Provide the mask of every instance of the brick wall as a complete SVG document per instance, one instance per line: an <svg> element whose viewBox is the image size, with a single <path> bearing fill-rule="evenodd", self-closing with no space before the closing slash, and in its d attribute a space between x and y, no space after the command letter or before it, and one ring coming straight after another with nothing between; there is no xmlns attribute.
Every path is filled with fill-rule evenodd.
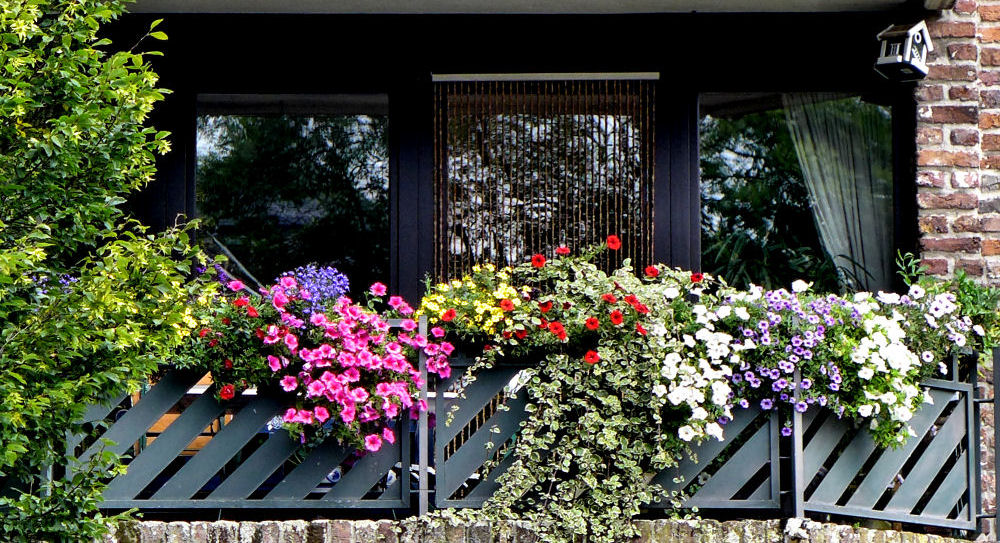
<svg viewBox="0 0 1000 543"><path fill-rule="evenodd" d="M522 523L500 523L494 526L486 523L448 525L431 527L417 520L392 521L323 521L214 522L134 522L123 525L100 543L440 543L535 543L539 540L529 525ZM806 542L911 543L961 543L965 541L934 535L928 535L813 522L803 522L794 519L787 521L746 520L723 522L707 520L695 521L670 520L636 521L640 535L634 543L802 543Z"/></svg>
<svg viewBox="0 0 1000 543"><path fill-rule="evenodd" d="M917 142L917 174L920 240L923 261L935 275L948 276L960 269L991 284L1000 284L1000 0L956 0L952 8L932 17L927 21L935 48L930 60L928 77L915 89L918 105ZM996 502L994 492L995 462L991 407L983 410L983 433L981 443L984 509L993 512ZM992 396L992 387L986 379L988 372L981 372L980 391L983 396ZM986 536L995 539L995 528L990 523L983 526Z"/></svg>

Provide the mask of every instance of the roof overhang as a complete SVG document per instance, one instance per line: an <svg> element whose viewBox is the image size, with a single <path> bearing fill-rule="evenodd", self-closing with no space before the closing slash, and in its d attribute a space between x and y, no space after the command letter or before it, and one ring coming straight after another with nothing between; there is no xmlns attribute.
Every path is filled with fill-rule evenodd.
<svg viewBox="0 0 1000 543"><path fill-rule="evenodd" d="M876 11L897 8L905 4L913 4L912 0L318 0L317 0L138 0L129 10L136 13L224 13L315 14L600 14L667 13L832 12L853 11ZM923 0L926 9L944 9L953 4L955 0Z"/></svg>

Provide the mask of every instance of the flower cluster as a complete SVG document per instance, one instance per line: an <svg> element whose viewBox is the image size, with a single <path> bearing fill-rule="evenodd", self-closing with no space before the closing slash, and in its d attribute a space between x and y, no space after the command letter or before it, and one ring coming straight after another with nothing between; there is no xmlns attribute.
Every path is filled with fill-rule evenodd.
<svg viewBox="0 0 1000 543"><path fill-rule="evenodd" d="M351 443L370 451L378 451L384 442L394 443L397 438L393 426L398 416L407 410L413 419L428 406L416 396L422 384L419 370L414 365L418 351L427 356L427 370L446 378L450 372L448 357L454 349L450 343L440 340L445 331L437 327L431 329L429 336L419 333L417 322L409 318L402 319L400 328L391 328L386 316L343 297L319 310L312 292L290 275L285 275L267 292L278 317L263 328L261 341L274 351L267 356L268 367L284 392L294 394L295 405L287 409L282 419L287 428L305 438L309 432L333 435L345 443ZM407 316L414 310L400 298L392 295L388 300L392 315ZM369 290L379 298L385 295L385 286L377 283Z"/></svg>
<svg viewBox="0 0 1000 543"><path fill-rule="evenodd" d="M311 302L302 309L307 314L324 309L327 301L336 300L340 297L346 295L349 290L349 279L333 267L319 267L311 265L301 266L275 279L275 283L280 283L283 277L293 278L300 289L303 299Z"/></svg>
<svg viewBox="0 0 1000 543"><path fill-rule="evenodd" d="M494 334L500 329L510 324L509 314L521 305L522 301L518 291L509 284L510 279L508 270L498 270L491 264L475 265L471 273L462 278L427 286L428 291L422 301L418 314L426 314L432 323L447 323L452 334L464 340L481 340ZM544 256L540 260L536 259L532 262L544 266Z"/></svg>

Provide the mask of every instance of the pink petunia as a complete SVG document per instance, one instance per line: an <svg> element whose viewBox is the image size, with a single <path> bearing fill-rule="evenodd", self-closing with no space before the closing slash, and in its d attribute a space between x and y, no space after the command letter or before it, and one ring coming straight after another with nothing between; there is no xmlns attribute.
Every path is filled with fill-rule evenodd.
<svg viewBox="0 0 1000 543"><path fill-rule="evenodd" d="M404 303L398 310L403 315L410 315L414 313L414 309L409 305Z"/></svg>
<svg viewBox="0 0 1000 543"><path fill-rule="evenodd" d="M327 317L324 313L318 312L313 312L310 317L310 322L315 326L321 326L325 327L328 323Z"/></svg>
<svg viewBox="0 0 1000 543"><path fill-rule="evenodd" d="M344 379L347 382L356 382L360 380L361 376L359 370L355 367L351 367L346 369L343 373ZM362 399L358 401L363 401Z"/></svg>
<svg viewBox="0 0 1000 543"><path fill-rule="evenodd" d="M315 417L318 422L323 423L330 418L330 413L324 406L318 406L313 409Z"/></svg>
<svg viewBox="0 0 1000 543"><path fill-rule="evenodd" d="M399 408L397 404L388 400L383 403L382 409L385 414L386 418L395 418L399 412Z"/></svg>
<svg viewBox="0 0 1000 543"><path fill-rule="evenodd" d="M276 372L282 368L282 365L280 359L272 355L268 355L267 360L268 360L268 364L272 372Z"/></svg>
<svg viewBox="0 0 1000 543"><path fill-rule="evenodd" d="M296 408L288 408L283 416L283 422L288 423L294 422L297 414Z"/></svg>
<svg viewBox="0 0 1000 543"><path fill-rule="evenodd" d="M382 436L384 440L391 444L395 444L395 435L393 431L389 428L384 428L382 432Z"/></svg>
<svg viewBox="0 0 1000 543"><path fill-rule="evenodd" d="M296 421L306 424L313 424L313 412L309 410L299 410L296 416Z"/></svg>
<svg viewBox="0 0 1000 543"><path fill-rule="evenodd" d="M409 331L414 331L417 327L417 323L411 319L406 319L402 321L401 326L404 330Z"/></svg>
<svg viewBox="0 0 1000 543"><path fill-rule="evenodd" d="M293 376L289 376L282 377L280 383L284 391L289 392L293 391L297 388L298 384L298 380Z"/></svg>
<svg viewBox="0 0 1000 543"><path fill-rule="evenodd" d="M377 283L372 284L370 288L371 293L376 296L384 296L387 291L387 286L379 282L375 282Z"/></svg>
<svg viewBox="0 0 1000 543"><path fill-rule="evenodd" d="M445 356L451 355L454 350L454 346L448 342L443 342L440 344L441 350Z"/></svg>
<svg viewBox="0 0 1000 543"><path fill-rule="evenodd" d="M440 338L444 336L445 335L445 331L443 328L439 327L433 327L430 331L434 338Z"/></svg>
<svg viewBox="0 0 1000 543"><path fill-rule="evenodd" d="M227 283L227 286L230 290L236 292L245 288L245 284L238 280L232 280Z"/></svg>
<svg viewBox="0 0 1000 543"><path fill-rule="evenodd" d="M391 296L388 301L388 305L393 309L397 309L404 305L405 301L399 296Z"/></svg>
<svg viewBox="0 0 1000 543"><path fill-rule="evenodd" d="M281 310L289 301L288 297L284 293L279 291L273 296L272 300L272 304L276 309Z"/></svg>
<svg viewBox="0 0 1000 543"><path fill-rule="evenodd" d="M422 348L427 346L428 342L427 337L421 334L416 334L413 338L413 342L417 347Z"/></svg>
<svg viewBox="0 0 1000 543"><path fill-rule="evenodd" d="M365 402L369 398L369 394L366 389L359 387L351 390L351 395L356 402L361 403Z"/></svg>
<svg viewBox="0 0 1000 543"><path fill-rule="evenodd" d="M365 448L369 451L373 452L377 452L381 448L382 444L382 438L375 434L369 434L364 438Z"/></svg>
<svg viewBox="0 0 1000 543"><path fill-rule="evenodd" d="M307 387L307 397L316 397L322 395L326 388L326 384L321 380L313 380Z"/></svg>
<svg viewBox="0 0 1000 543"><path fill-rule="evenodd" d="M378 411L373 407L369 405L365 405L362 409L362 413L358 420L361 422L369 422L380 418Z"/></svg>
<svg viewBox="0 0 1000 543"><path fill-rule="evenodd" d="M284 340L285 345L291 350L294 351L298 348L298 338L293 334L290 333L285 335Z"/></svg>
<svg viewBox="0 0 1000 543"><path fill-rule="evenodd" d="M355 419L356 415L356 409L353 403L345 403L347 404L342 404L342 408L340 414L341 418L344 423L348 424L352 423Z"/></svg>
<svg viewBox="0 0 1000 543"><path fill-rule="evenodd" d="M289 276L285 276L280 278L280 285L284 288L288 289L295 288L297 284L294 278Z"/></svg>

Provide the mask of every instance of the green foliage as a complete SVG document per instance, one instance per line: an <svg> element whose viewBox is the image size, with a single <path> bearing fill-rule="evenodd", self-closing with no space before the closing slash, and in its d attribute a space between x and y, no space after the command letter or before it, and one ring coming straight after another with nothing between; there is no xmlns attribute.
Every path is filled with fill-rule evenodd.
<svg viewBox="0 0 1000 543"><path fill-rule="evenodd" d="M771 289L790 284L794 279L809 277L821 291L835 291L839 288L834 264L821 246L794 147L781 109L734 118L705 117L701 124L702 237L702 267L706 272L725 278L734 286L745 287L752 283Z"/></svg>
<svg viewBox="0 0 1000 543"><path fill-rule="evenodd" d="M96 512L103 478L116 469L113 455L103 455L62 479L61 466L67 466L66 435L77 430L86 406L137 388L194 325L186 303L196 290L187 280L198 253L191 248L185 228L154 236L120 210L128 194L148 183L154 172L154 152L167 150L166 134L144 126L148 114L163 94L142 52L109 52L110 41L97 38L98 27L123 13L122 2L6 1L0 14L0 118L0 232L0 477L7 490L0 499L0 539L7 541L81 541L103 532L106 520Z"/></svg>

